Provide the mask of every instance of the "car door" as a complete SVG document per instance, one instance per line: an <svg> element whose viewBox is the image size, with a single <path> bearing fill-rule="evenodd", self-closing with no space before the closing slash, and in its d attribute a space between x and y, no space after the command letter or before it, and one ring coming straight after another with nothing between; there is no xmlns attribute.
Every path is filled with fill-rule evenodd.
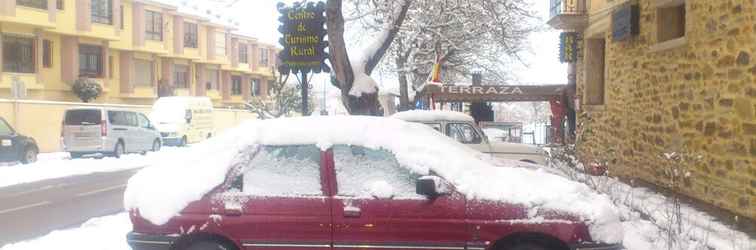
<svg viewBox="0 0 756 250"><path fill-rule="evenodd" d="M240 175L236 177L231 189L221 194L223 231L233 238L240 239L243 248L260 250L269 249L283 250L320 249L328 249L331 245L331 228L330 199L327 195L325 180L321 175L321 150L313 145L292 145L288 146L263 146L247 160L242 163Z"/></svg>
<svg viewBox="0 0 756 250"><path fill-rule="evenodd" d="M373 149L357 146L336 145L332 149L336 184L333 204L334 248L345 249L464 249L464 240L468 238L464 224L464 199L458 195L453 197L441 197L431 201L424 197L416 194L415 185L417 178L428 173L417 173L401 166L390 152L378 149Z"/></svg>
<svg viewBox="0 0 756 250"><path fill-rule="evenodd" d="M149 125L149 120L146 116L141 113L135 113L137 117L138 122L138 126L137 131L139 132L138 137L140 141L140 147L141 151L148 151L151 149L154 138L153 134Z"/></svg>
<svg viewBox="0 0 756 250"><path fill-rule="evenodd" d="M15 139L15 131L11 127L4 119L0 119L0 162L7 162L14 161L18 160L18 156L20 155L18 142Z"/></svg>

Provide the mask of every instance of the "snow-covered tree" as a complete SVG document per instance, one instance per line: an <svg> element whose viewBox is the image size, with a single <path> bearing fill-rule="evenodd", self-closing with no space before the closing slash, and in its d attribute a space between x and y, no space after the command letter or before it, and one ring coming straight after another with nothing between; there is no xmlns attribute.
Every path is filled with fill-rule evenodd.
<svg viewBox="0 0 756 250"><path fill-rule="evenodd" d="M377 39L364 49L360 57L350 58L344 38L344 18L341 0L328 0L326 6L330 60L332 71L332 83L341 90L342 101L347 110L351 114L379 116L383 114L378 98L378 90L377 83L370 76L390 47L405 19L412 0L389 0L385 1L353 0L356 5L372 9L377 13L389 13L381 21L381 32Z"/></svg>
<svg viewBox="0 0 756 250"><path fill-rule="evenodd" d="M490 82L500 83L512 80L508 70L513 62L519 61L518 53L526 49L525 40L532 31L536 30L534 16L526 0L413 0L409 1L399 0L382 1L387 6L396 5L396 2L410 4L406 15L391 47L388 59L380 66L387 71L397 73L400 85L400 105L404 110L410 107L408 85L419 86L425 82L438 56L444 58L442 71L445 81L456 81L469 76L473 70L480 69ZM369 4L375 1L365 0L353 0L354 5L353 10L354 19L367 29L382 30L386 20L394 20L395 14L391 8L383 8Z"/></svg>
<svg viewBox="0 0 756 250"><path fill-rule="evenodd" d="M248 110L257 114L258 118L263 119L272 119L291 115L297 112L302 107L302 97L299 89L293 84L289 82L289 74L281 75L274 69L272 73L276 76L276 80L269 82L272 84L268 89L268 98L253 98L245 104L245 105ZM313 98L310 98L308 103L311 111L314 107L314 103Z"/></svg>

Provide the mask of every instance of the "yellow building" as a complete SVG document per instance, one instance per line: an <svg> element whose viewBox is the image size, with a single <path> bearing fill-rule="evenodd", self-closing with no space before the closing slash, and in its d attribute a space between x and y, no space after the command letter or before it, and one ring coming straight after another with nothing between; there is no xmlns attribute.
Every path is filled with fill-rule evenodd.
<svg viewBox="0 0 756 250"><path fill-rule="evenodd" d="M746 0L551 0L551 17L548 23L555 28L579 33L580 49L575 62L570 64L570 74L574 74L579 111L577 149L584 162L606 162L612 175L639 180L672 190L748 218L756 219L756 1Z"/></svg>
<svg viewBox="0 0 756 250"><path fill-rule="evenodd" d="M0 0L0 39L2 43L0 78L0 98L12 98L12 86L20 81L25 87L28 99L59 101L80 101L71 91L71 83L82 77L94 79L103 86L104 92L95 102L122 104L151 104L163 90L176 95L193 96L209 96L218 107L240 106L244 101L257 96L267 96L267 84L273 80L272 70L275 64L275 46L258 42L255 38L238 33L233 26L191 11L185 11L178 7L148 0Z"/></svg>

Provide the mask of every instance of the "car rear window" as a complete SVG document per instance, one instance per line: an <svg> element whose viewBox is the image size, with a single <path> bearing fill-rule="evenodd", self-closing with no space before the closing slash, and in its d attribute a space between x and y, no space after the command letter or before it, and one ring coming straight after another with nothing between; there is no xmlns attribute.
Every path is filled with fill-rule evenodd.
<svg viewBox="0 0 756 250"><path fill-rule="evenodd" d="M100 110L70 110L66 112L65 123L67 125L99 125L101 121L101 114Z"/></svg>

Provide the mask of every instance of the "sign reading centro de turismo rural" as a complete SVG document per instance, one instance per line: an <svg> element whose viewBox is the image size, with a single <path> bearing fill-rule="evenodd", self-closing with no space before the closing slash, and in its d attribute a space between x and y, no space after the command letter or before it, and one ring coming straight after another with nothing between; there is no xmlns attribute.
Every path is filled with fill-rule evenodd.
<svg viewBox="0 0 756 250"><path fill-rule="evenodd" d="M297 2L290 6L280 3L276 6L281 15L279 30L282 34L282 38L279 41L284 48L279 54L280 64L278 69L281 74L287 74L290 72L297 73L301 72L308 73L312 71L318 73L322 71L329 72L330 68L325 64L325 60L328 56L324 50L329 44L323 40L327 33L324 26L326 20L324 15L325 5L322 1L317 3L309 2L305 3L301 2Z"/></svg>
<svg viewBox="0 0 756 250"><path fill-rule="evenodd" d="M577 62L578 46L578 32L562 32L560 35L560 47L559 54L560 62L565 63L570 63Z"/></svg>

